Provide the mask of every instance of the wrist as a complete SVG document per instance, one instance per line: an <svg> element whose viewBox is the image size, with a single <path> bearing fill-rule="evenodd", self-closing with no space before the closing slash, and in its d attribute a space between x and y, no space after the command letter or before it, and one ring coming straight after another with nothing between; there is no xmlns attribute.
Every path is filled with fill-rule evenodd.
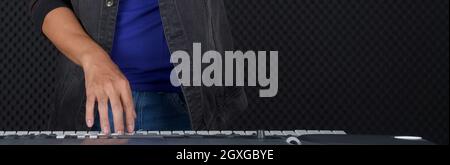
<svg viewBox="0 0 450 165"><path fill-rule="evenodd" d="M97 50L93 51L88 51L84 53L81 54L79 60L80 66L84 69L86 69L91 66L103 61L103 62L107 62L111 60L109 56L105 51L101 50Z"/></svg>

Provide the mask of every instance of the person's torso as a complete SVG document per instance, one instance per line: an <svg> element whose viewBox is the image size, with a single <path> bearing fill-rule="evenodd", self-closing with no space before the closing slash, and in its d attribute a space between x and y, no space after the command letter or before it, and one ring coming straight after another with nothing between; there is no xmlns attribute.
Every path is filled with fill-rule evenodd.
<svg viewBox="0 0 450 165"><path fill-rule="evenodd" d="M117 64L120 69L129 80L131 88L136 91L171 92L179 92L181 88L172 86L170 80L170 73L174 66L170 62L170 52L165 37L161 18L159 8L158 0L120 0L117 15L116 27L111 55L112 60Z"/></svg>

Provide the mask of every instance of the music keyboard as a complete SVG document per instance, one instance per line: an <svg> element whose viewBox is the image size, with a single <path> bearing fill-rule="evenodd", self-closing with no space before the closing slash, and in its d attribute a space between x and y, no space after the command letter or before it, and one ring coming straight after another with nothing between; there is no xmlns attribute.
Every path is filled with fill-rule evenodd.
<svg viewBox="0 0 450 165"><path fill-rule="evenodd" d="M85 144L134 144L165 145L169 144L198 145L207 145L211 144L218 145L276 145L299 144L300 142L295 138L303 135L314 134L346 135L345 131L319 130L269 130L247 131L225 131L137 131L131 134L112 134L106 135L96 131L0 131L0 144ZM293 142L286 140L292 140L293 137Z"/></svg>
<svg viewBox="0 0 450 165"><path fill-rule="evenodd" d="M106 145L200 145L312 145L334 145L353 144L360 145L364 144L369 145L375 145L382 144L386 145L421 144L428 145L432 143L420 137L402 136L357 135L348 135L345 131L323 130L268 130L246 131L227 131L137 131L133 133L124 135L116 134L105 135L97 131L0 131L0 145Z"/></svg>

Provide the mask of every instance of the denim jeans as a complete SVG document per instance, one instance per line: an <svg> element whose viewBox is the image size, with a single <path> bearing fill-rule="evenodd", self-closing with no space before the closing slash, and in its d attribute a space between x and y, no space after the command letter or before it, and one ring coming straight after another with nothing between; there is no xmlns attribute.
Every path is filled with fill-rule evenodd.
<svg viewBox="0 0 450 165"><path fill-rule="evenodd" d="M187 110L185 101L183 95L180 93L149 92L148 92L133 91L132 93L137 117L135 123L135 130L156 131L183 130L192 130L189 114ZM111 109L111 106L109 106L109 122L111 127L111 131L114 131L113 116ZM100 123L97 111L95 122L93 129L101 131Z"/></svg>

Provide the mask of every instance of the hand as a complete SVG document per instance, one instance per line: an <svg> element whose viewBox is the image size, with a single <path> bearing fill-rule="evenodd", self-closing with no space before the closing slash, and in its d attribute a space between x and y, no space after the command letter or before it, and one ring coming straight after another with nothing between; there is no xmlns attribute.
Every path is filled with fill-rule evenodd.
<svg viewBox="0 0 450 165"><path fill-rule="evenodd" d="M134 131L134 126L136 115L130 87L128 81L106 53L102 52L93 54L85 55L86 58L82 62L82 66L85 74L86 92L87 97L86 106L86 122L89 128L93 126L94 116L94 111L95 101L98 105L99 114L101 125L102 133L107 134L111 133L108 116L108 101L110 102L113 114L114 125L115 133L122 134L125 132L124 119L125 114L125 124L128 132L131 133Z"/></svg>
<svg viewBox="0 0 450 165"><path fill-rule="evenodd" d="M124 133L124 113L127 129L130 133L134 131L134 121L136 116L130 87L128 82L118 68L112 61L109 56L84 30L76 16L70 8L64 7L59 7L48 13L44 20L42 31L62 53L72 61L82 67L85 72L87 101L86 104L86 122L89 128L93 126L94 118L94 110L95 102L97 102L100 116L102 132L107 134L111 133L108 118L108 101L111 103L114 120L115 133Z"/></svg>

